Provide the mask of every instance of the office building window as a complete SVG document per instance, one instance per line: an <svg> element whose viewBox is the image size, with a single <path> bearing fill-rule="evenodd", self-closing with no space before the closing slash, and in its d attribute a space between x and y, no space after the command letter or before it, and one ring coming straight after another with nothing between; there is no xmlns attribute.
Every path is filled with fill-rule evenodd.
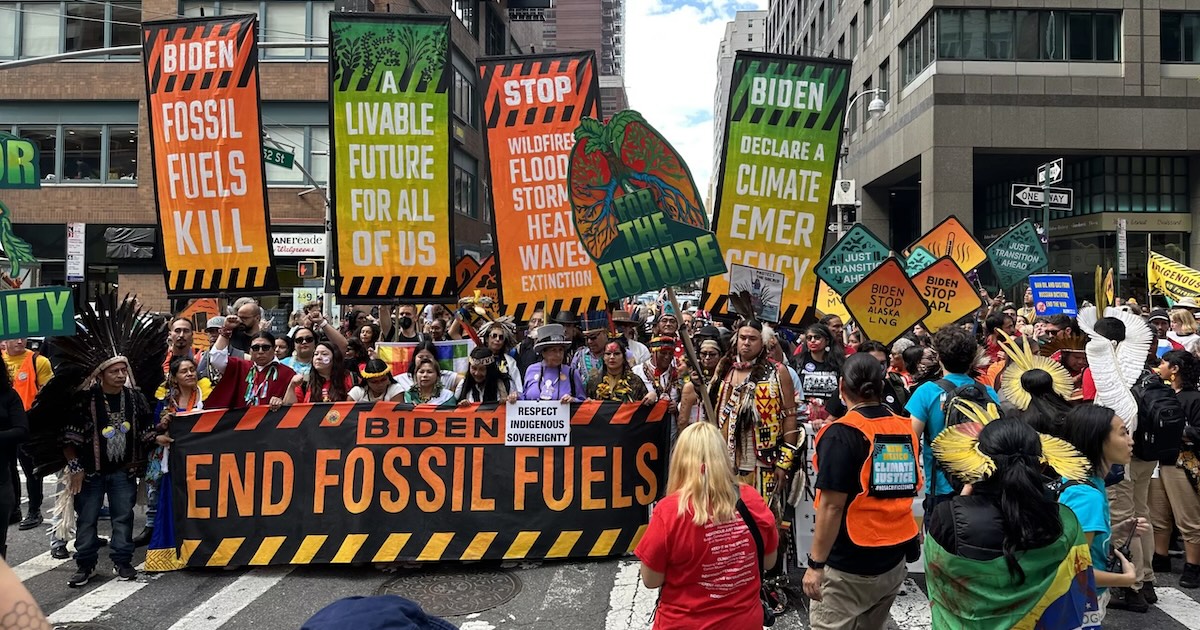
<svg viewBox="0 0 1200 630"><path fill-rule="evenodd" d="M263 0L259 1L225 0L188 0L182 3L182 13L187 16L209 16L253 13L260 17L260 42L302 42L310 40L324 41L328 39L328 15L334 8L334 2L311 0ZM324 59L328 57L326 48L307 48L299 46L294 48L280 48L262 49L260 53L265 60L278 59L295 60Z"/></svg>
<svg viewBox="0 0 1200 630"><path fill-rule="evenodd" d="M933 19L927 19L921 23L913 33L901 43L899 50L901 66L901 85L907 85L925 70L934 60L936 56L935 42L936 38L934 33L935 23Z"/></svg>
<svg viewBox="0 0 1200 630"><path fill-rule="evenodd" d="M883 91L878 95L886 102L891 102L892 98L890 91L890 58L885 58L880 65L878 69L878 76L879 88Z"/></svg>
<svg viewBox="0 0 1200 630"><path fill-rule="evenodd" d="M0 2L0 59L25 58L115 46L134 45L140 43L141 0L115 0L111 2L88 0L61 2ZM136 53L129 55L109 55L110 59L120 58L129 59L138 57Z"/></svg>
<svg viewBox="0 0 1200 630"><path fill-rule="evenodd" d="M858 17L856 16L850 21L849 34L849 41L848 58L852 58L856 56L858 52Z"/></svg>
<svg viewBox="0 0 1200 630"><path fill-rule="evenodd" d="M265 129L271 140L283 146L283 150L294 153L296 166L290 169L270 164L266 166L267 185L290 186L310 186L299 167L304 166L318 184L327 184L329 175L329 134L327 125L274 125L268 124ZM264 140L264 146L275 148L275 144Z"/></svg>
<svg viewBox="0 0 1200 630"><path fill-rule="evenodd" d="M858 126L858 107L852 107L848 113L849 117L847 128L849 134L851 135L857 132ZM856 93L852 93L847 102L853 102L858 93Z"/></svg>
<svg viewBox="0 0 1200 630"><path fill-rule="evenodd" d="M471 218L479 218L476 185L477 162L470 156L460 151L455 151L453 161L453 202L455 211Z"/></svg>
<svg viewBox="0 0 1200 630"><path fill-rule="evenodd" d="M478 0L452 0L454 14L473 36L478 36L478 27L477 18Z"/></svg>
<svg viewBox="0 0 1200 630"><path fill-rule="evenodd" d="M939 9L937 13L937 58L950 60L1119 61L1120 14L1116 12L999 10L969 9Z"/></svg>
<svg viewBox="0 0 1200 630"><path fill-rule="evenodd" d="M863 22L862 26L863 30L862 36L864 43L869 40L872 34L873 22L873 6L871 0L865 0L863 7Z"/></svg>
<svg viewBox="0 0 1200 630"><path fill-rule="evenodd" d="M39 147L40 159L39 166L43 183L131 184L136 182L138 135L136 125L93 124L75 124L43 125L31 124L0 128L13 134L32 141Z"/></svg>
<svg viewBox="0 0 1200 630"><path fill-rule="evenodd" d="M846 59L845 50L845 38L844 36L838 39L837 46L837 58Z"/></svg>
<svg viewBox="0 0 1200 630"><path fill-rule="evenodd" d="M487 16L485 50L487 55L504 55L506 52L506 45L507 39L505 25L503 20L497 12L497 11L489 7L486 11Z"/></svg>
<svg viewBox="0 0 1200 630"><path fill-rule="evenodd" d="M475 89L473 80L470 76L454 67L454 87L453 110L456 117L467 125L474 127L476 123L475 114Z"/></svg>
<svg viewBox="0 0 1200 630"><path fill-rule="evenodd" d="M1200 62L1200 13L1164 12L1160 13L1161 39L1161 58L1162 62L1193 63Z"/></svg>
<svg viewBox="0 0 1200 630"><path fill-rule="evenodd" d="M890 4L889 0L879 0L879 12L880 22L886 16L890 13Z"/></svg>
<svg viewBox="0 0 1200 630"><path fill-rule="evenodd" d="M871 114L869 111L869 103L879 96L877 93L873 93L873 79L869 76L864 82L862 86L862 91L863 95L855 106L861 110L861 118L863 125L864 131L871 119Z"/></svg>

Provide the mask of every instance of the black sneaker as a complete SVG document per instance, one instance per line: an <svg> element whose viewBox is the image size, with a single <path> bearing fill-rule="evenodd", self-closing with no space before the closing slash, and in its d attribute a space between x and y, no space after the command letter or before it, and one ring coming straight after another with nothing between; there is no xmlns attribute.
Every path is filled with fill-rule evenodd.
<svg viewBox="0 0 1200 630"><path fill-rule="evenodd" d="M76 572L68 579L68 586L72 588L78 588L87 584L91 578L93 569L78 568Z"/></svg>
<svg viewBox="0 0 1200 630"><path fill-rule="evenodd" d="M60 546L52 547L50 551L52 558L62 560L64 560L70 557L70 553L65 546Z"/></svg>
<svg viewBox="0 0 1200 630"><path fill-rule="evenodd" d="M1200 565L1195 564L1185 563L1179 582L1180 587L1192 589L1200 586Z"/></svg>
<svg viewBox="0 0 1200 630"><path fill-rule="evenodd" d="M18 528L22 531L29 530L37 527L43 523L43 518L40 512L30 512L27 517L20 522Z"/></svg>
<svg viewBox="0 0 1200 630"><path fill-rule="evenodd" d="M1172 571L1171 555L1161 555L1156 552L1153 556L1152 565L1152 569L1154 573L1171 573Z"/></svg>
<svg viewBox="0 0 1200 630"><path fill-rule="evenodd" d="M1140 591L1145 602L1149 605L1157 604L1158 598L1154 588L1154 584L1151 582L1144 582Z"/></svg>
<svg viewBox="0 0 1200 630"><path fill-rule="evenodd" d="M1125 610L1137 613L1144 613L1148 612L1149 606L1140 591L1125 587L1113 589L1109 607L1116 609Z"/></svg>
<svg viewBox="0 0 1200 630"><path fill-rule="evenodd" d="M136 579L137 575L137 571L133 568L131 564L125 563L115 564L113 571L119 581L132 581Z"/></svg>

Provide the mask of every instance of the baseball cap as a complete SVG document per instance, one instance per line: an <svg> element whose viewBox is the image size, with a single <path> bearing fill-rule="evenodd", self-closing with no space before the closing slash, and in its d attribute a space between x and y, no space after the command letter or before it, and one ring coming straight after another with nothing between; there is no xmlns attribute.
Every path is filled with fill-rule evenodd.
<svg viewBox="0 0 1200 630"><path fill-rule="evenodd" d="M225 323L226 317L216 316L208 319L206 326L206 330L211 329L219 329L223 327Z"/></svg>
<svg viewBox="0 0 1200 630"><path fill-rule="evenodd" d="M357 630L458 630L455 626L444 620L427 614L416 602L394 595L354 596L339 599L320 610L304 623L301 630L340 630L348 627Z"/></svg>
<svg viewBox="0 0 1200 630"><path fill-rule="evenodd" d="M1158 319L1169 321L1169 317L1168 312L1164 309L1154 309L1150 314L1148 320L1151 321Z"/></svg>

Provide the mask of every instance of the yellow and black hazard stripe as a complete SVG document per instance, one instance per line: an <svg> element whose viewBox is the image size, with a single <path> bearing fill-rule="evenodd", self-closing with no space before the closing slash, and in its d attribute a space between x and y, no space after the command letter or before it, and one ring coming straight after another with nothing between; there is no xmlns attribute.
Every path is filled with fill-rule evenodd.
<svg viewBox="0 0 1200 630"><path fill-rule="evenodd" d="M206 541L190 539L181 540L178 559L186 567L259 566L285 564L366 564L405 561L428 562L486 560L549 559L592 557L597 558L632 553L644 533L646 525L613 529L494 531L460 533L452 531L425 533L404 532L358 533L339 536L316 534L296 536L234 537Z"/></svg>
<svg viewBox="0 0 1200 630"><path fill-rule="evenodd" d="M418 299L456 299L454 279L450 276L438 277L427 276L403 278L399 276L345 276L340 279L339 295L348 298L389 298L400 297Z"/></svg>
<svg viewBox="0 0 1200 630"><path fill-rule="evenodd" d="M828 66L812 61L792 61L776 58L762 58L754 56L744 59L738 59L734 69L731 84L736 87L732 98L736 100L730 109L732 121L742 121L748 117L751 124L760 124L765 117L769 125L790 128L801 127L807 129L820 128L824 131L832 131L841 120L845 104L844 94L849 73L849 66L841 67ZM825 99L829 104L825 111L808 111L767 105L751 106L750 101L751 91L745 78L763 76L795 80L809 80L820 79L825 82L827 91ZM825 76L813 76L818 73Z"/></svg>
<svg viewBox="0 0 1200 630"><path fill-rule="evenodd" d="M235 267L228 269L180 269L167 273L167 292L184 294L202 292L217 292L250 287L272 286L276 281L272 275L268 274L269 268L255 266L245 268Z"/></svg>
<svg viewBox="0 0 1200 630"><path fill-rule="evenodd" d="M548 124L557 121L567 123L585 116L596 117L599 105L599 88L595 76L594 52L587 52L547 55L518 59L481 60L480 65L481 78L486 90L484 97L484 115L487 128L510 127L539 123ZM576 91L582 94L582 98L562 106L554 105L537 105L521 107L510 107L503 104L503 86L506 79L543 77L550 74L563 74L571 71L573 66Z"/></svg>
<svg viewBox="0 0 1200 630"><path fill-rule="evenodd" d="M227 88L236 76L236 87L243 88L249 86L255 78L257 59L250 59L235 73L234 69L214 70L205 72L177 73L164 74L162 70L162 46L187 42L227 37L236 28L236 50L241 51L247 46L255 46L255 16L249 16L213 18L209 20L165 21L161 23L147 23L143 30L143 45L148 67L153 68L148 78L149 94L168 93L179 91L189 91L195 88L208 89L215 84L219 88Z"/></svg>

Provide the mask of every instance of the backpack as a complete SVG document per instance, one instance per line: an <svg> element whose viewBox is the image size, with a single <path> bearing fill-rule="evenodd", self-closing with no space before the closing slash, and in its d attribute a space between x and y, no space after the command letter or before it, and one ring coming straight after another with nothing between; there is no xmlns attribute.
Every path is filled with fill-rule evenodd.
<svg viewBox="0 0 1200 630"><path fill-rule="evenodd" d="M1133 455L1141 460L1157 462L1170 460L1173 464L1181 448L1183 432L1187 423L1182 405L1178 400L1174 391L1155 374L1147 374L1131 389L1138 406L1138 426L1134 433Z"/></svg>
<svg viewBox="0 0 1200 630"><path fill-rule="evenodd" d="M944 429L963 423L973 422L973 420L961 411L955 403L960 399L970 401L982 407L994 402L982 385L974 381L958 386L943 377L934 382L943 390L941 409L944 419ZM939 470L935 470L935 475L940 474L947 479L956 494L960 493L964 484L948 473L939 466ZM924 431L927 445L931 445L936 436L930 435L930 424L926 423ZM935 495L937 486L935 482L931 482L930 487Z"/></svg>

